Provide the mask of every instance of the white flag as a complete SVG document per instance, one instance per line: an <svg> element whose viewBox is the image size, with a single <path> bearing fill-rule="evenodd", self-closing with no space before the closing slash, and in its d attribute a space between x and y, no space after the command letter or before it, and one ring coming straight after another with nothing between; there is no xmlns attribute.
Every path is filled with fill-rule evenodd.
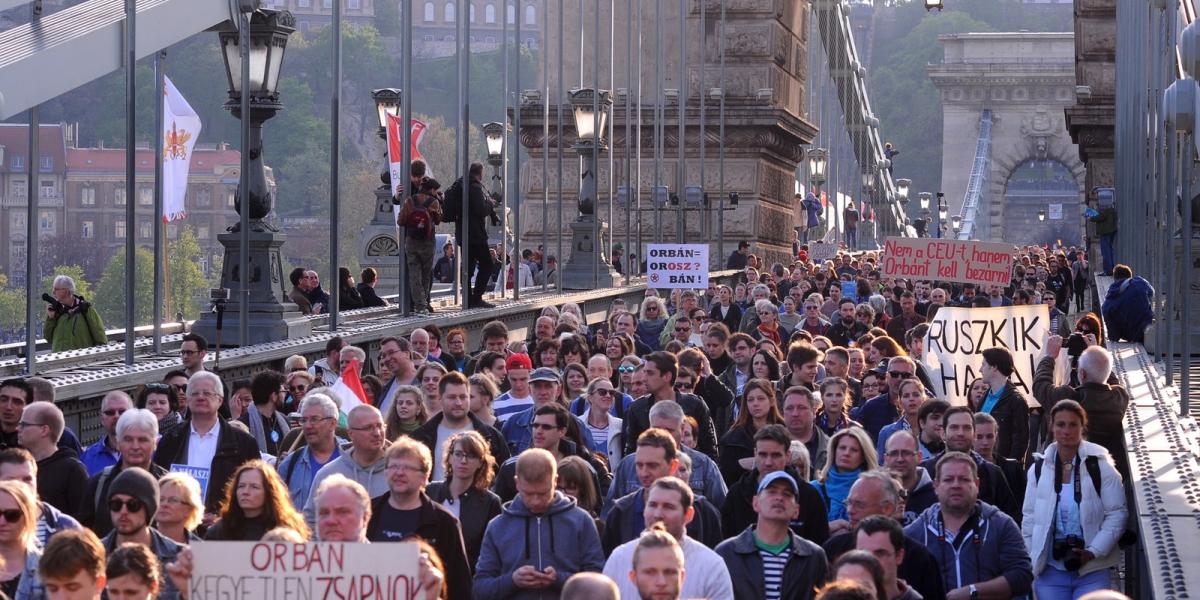
<svg viewBox="0 0 1200 600"><path fill-rule="evenodd" d="M164 77L164 104L163 133L164 144L162 192L164 223L182 219L186 216L185 202L190 164L193 148L200 134L202 125L199 116L168 78Z"/></svg>

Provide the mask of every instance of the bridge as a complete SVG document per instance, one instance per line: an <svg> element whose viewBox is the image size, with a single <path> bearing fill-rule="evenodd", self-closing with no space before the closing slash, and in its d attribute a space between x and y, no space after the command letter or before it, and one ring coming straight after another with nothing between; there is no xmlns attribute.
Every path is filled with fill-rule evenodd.
<svg viewBox="0 0 1200 600"><path fill-rule="evenodd" d="M509 202L515 222L502 226L503 254L540 243L562 260L583 257L594 274L609 273L611 284L568 286L561 280L492 295L496 308L465 308L464 289L442 299L432 317L409 312L402 265L395 270L397 306L301 316L288 300L269 210L253 217L251 196L264 197L261 133L251 138L252 116L243 123L240 228L221 237L227 253L221 284L234 292L219 373L228 380L281 364L290 354L321 358L326 340L339 334L377 359L379 340L429 323L466 328L473 348L483 323L498 319L508 324L513 339L524 339L543 307L576 301L591 321L603 319L615 299L638 302L647 288L636 261L616 266L608 255L617 242L642 257L649 242L704 242L710 247L710 278L733 283L738 273L721 270L732 240L748 239L769 263L789 257L792 232L804 216L792 193L829 182L837 193L824 225L840 238L839 194L873 208L879 225L860 246L874 249L888 236L915 236L906 179L894 179L868 89L869 59L860 55L850 17L855 5L834 0L795 1L683 2L668 11L643 10L642 3L596 3L595 14L542 0L542 23L560 23L556 31L544 31L537 70L523 74L514 60L515 85L497 94L510 126L499 125L507 152L493 156L499 195ZM1135 397L1126 417L1126 442L1133 471L1131 521L1140 543L1126 550L1125 584L1134 598L1182 598L1200 587L1200 548L1188 542L1200 534L1200 428L1191 416L1200 370L1195 354L1200 334L1200 263L1194 249L1196 216L1194 98L1200 36L1193 0L1076 0L1074 33L967 33L942 35L943 61L927 68L944 106L942 179L948 205L921 208L940 217L930 234L967 240L1052 241L1059 230L1085 239L1091 256L1101 257L1101 235L1081 215L1092 188L1115 188L1120 226L1113 253L1156 285L1155 322L1144 344L1112 344L1118 376ZM270 27L281 56L292 27L287 14L250 0L87 0L0 32L0 119L26 114L36 127L39 105L205 31L242 42L225 47L234 74L251 37ZM155 380L178 365L176 352L183 330L215 330L214 318L114 331L108 346L54 353L36 336L37 293L29 289L29 339L20 346L0 347L0 378L36 373L53 381L59 404L85 441L98 435L97 401L103 393ZM405 239L381 245L391 226L390 190L383 186L369 201L377 219L358 252L364 262L404 264ZM458 132L469 128L470 21L466 10L457 12ZM248 115L279 99L276 89L257 98L231 92L230 108ZM27 281L37 281L36 201L29 201ZM826 144L855 183L827 176L829 165L812 159L815 143ZM403 87L412 86L412 14L402 16L406 36ZM332 268L338 267L337 176L331 186ZM1063 185L1050 189L1022 185L1031 169L1053 174ZM612 109L596 93L588 105L570 100L583 87L612 93ZM341 54L336 55L333 146L337 148ZM459 139L456 174L473 159L469 143ZM42 2L0 0L0 10L40 7ZM403 132L403 165L410 157L410 131ZM36 165L29 165L29 198L34 200ZM249 320L270 321L251 337ZM389 107L408 119L411 105ZM1096 290L1105 290L1111 280L1098 275ZM590 123L572 117L591 108ZM592 153L570 154L591 143ZM502 48L510 46L506 20Z"/></svg>

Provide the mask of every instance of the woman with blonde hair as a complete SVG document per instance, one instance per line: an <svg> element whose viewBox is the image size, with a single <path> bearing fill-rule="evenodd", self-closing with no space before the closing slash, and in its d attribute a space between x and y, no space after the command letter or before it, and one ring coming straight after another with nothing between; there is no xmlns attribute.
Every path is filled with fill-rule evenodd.
<svg viewBox="0 0 1200 600"><path fill-rule="evenodd" d="M501 499L489 489L497 466L488 444L481 434L475 431L456 433L447 441L444 459L445 481L430 483L425 491L431 500L445 507L459 519L469 564L473 567L477 563L487 524L501 512Z"/></svg>
<svg viewBox="0 0 1200 600"><path fill-rule="evenodd" d="M410 434L423 425L430 418L426 406L424 391L419 387L411 385L402 385L397 387L394 397L392 410L389 410L385 420L386 428L386 436L389 441L393 441L402 435Z"/></svg>
<svg viewBox="0 0 1200 600"><path fill-rule="evenodd" d="M662 299L657 297L647 296L642 303L641 309L636 328L636 334L639 340L653 351L660 350L660 336L665 327L668 320L666 306Z"/></svg>
<svg viewBox="0 0 1200 600"><path fill-rule="evenodd" d="M309 538L309 529L303 517L292 505L288 490L274 469L263 460L255 459L242 464L226 484L218 520L209 529L204 538L209 541L258 541L270 530L281 526L293 529Z"/></svg>
<svg viewBox="0 0 1200 600"><path fill-rule="evenodd" d="M501 394L496 381L490 374L476 373L469 377L470 395L470 411L487 425L496 426L497 419L493 408L495 399Z"/></svg>
<svg viewBox="0 0 1200 600"><path fill-rule="evenodd" d="M193 532L203 519L204 504L200 486L196 479L189 474L181 472L172 472L163 476L158 482L160 493L159 509L155 515L155 527L165 536L179 544L188 545L192 542L201 540Z"/></svg>
<svg viewBox="0 0 1200 600"><path fill-rule="evenodd" d="M45 591L37 572L41 553L36 544L36 535L40 513L40 506L30 486L19 480L0 481L0 560L0 590L9 597L23 600L45 598Z"/></svg>
<svg viewBox="0 0 1200 600"><path fill-rule="evenodd" d="M851 486L858 478L861 473L878 468L877 453L866 431L860 427L852 427L835 432L831 437L828 446L828 462L812 483L818 490L826 506L831 536L849 531L849 517L845 504Z"/></svg>

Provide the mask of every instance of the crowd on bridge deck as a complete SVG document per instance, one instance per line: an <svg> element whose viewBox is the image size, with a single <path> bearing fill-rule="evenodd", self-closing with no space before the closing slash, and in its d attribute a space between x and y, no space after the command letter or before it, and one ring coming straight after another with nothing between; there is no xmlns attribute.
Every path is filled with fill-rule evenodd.
<svg viewBox="0 0 1200 600"><path fill-rule="evenodd" d="M882 278L877 252L840 252L832 261L813 262L798 239L791 263L766 266L743 242L727 261L741 272L736 283L693 290L648 290L637 305L615 300L603 321L590 323L577 304L546 307L530 325L527 339L515 339L503 321L486 323L478 348L469 348L466 330L428 325L379 342L378 362L336 336L312 364L299 355L230 384L208 369L208 342L193 332L182 338L179 369L134 391L111 390L100 403L101 438L85 448L66 424L49 381L34 377L0 381L0 593L14 598L60 598L69 587L89 598L124 588L128 597L186 597L194 564L189 545L204 541L421 541L421 598L951 598L1109 598L1121 546L1130 542L1122 423L1129 396L1115 380L1106 340L1137 337L1136 327L1115 335L1087 306L1088 262L1080 249L1015 248L1012 284L979 289L969 284ZM1004 348L987 349L965 406L953 406L936 393L923 357L928 322L943 308L1014 306L1042 302L1049 306L1051 332L1028 396L1013 383L1014 355ZM1115 266L1117 294L1145 294L1127 266ZM1070 382L1055 385L1058 361L1069 361ZM1121 311L1132 312L1142 299L1125 298Z"/></svg>

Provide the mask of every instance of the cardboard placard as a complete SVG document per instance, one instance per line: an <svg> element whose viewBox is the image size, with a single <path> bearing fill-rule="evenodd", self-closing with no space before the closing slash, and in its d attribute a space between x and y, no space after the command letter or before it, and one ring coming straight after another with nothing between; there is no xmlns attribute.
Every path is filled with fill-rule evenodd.
<svg viewBox="0 0 1200 600"><path fill-rule="evenodd" d="M709 248L707 244L648 244L647 249L647 279L649 287L667 289L681 288L686 289L705 289L708 285Z"/></svg>
<svg viewBox="0 0 1200 600"><path fill-rule="evenodd" d="M924 352L922 362L932 382L934 394L954 405L966 405L969 387L972 381L980 375L983 362L982 350L995 347L1008 348L1014 360L1014 371L1010 379L1012 385L1028 399L1032 398L1032 384L1037 362L1043 356L1045 344L1049 334L1049 308L1043 304L1038 305L985 308L940 308L929 324L929 330L924 340Z"/></svg>
<svg viewBox="0 0 1200 600"><path fill-rule="evenodd" d="M191 600L227 600L231 598L290 598L354 600L413 600L418 594L418 546L414 543L315 543L296 544L285 542L200 542L191 545L194 556L194 570L189 586Z"/></svg>
<svg viewBox="0 0 1200 600"><path fill-rule="evenodd" d="M886 241L881 266L881 275L886 278L900 278L968 283L985 286L996 285L1007 286L1011 280L1012 270L1012 245L1002 243L942 239L889 237Z"/></svg>
<svg viewBox="0 0 1200 600"><path fill-rule="evenodd" d="M808 245L808 258L815 263L833 259L836 255L839 248L838 244L833 243L815 242Z"/></svg>

